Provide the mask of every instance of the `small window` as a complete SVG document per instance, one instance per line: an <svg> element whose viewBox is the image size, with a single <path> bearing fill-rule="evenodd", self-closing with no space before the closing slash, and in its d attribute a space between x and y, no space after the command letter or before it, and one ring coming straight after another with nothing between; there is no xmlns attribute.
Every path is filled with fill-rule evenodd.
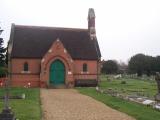
<svg viewBox="0 0 160 120"><path fill-rule="evenodd" d="M24 71L28 71L28 63L26 61L24 64Z"/></svg>
<svg viewBox="0 0 160 120"><path fill-rule="evenodd" d="M87 64L85 62L83 65L83 72L87 72Z"/></svg>

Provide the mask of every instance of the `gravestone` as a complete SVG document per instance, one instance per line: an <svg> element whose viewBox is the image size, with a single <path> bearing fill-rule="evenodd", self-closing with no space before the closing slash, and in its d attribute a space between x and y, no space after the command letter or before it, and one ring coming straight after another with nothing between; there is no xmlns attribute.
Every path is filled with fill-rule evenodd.
<svg viewBox="0 0 160 120"><path fill-rule="evenodd" d="M16 120L16 119L10 107L9 106L9 87L8 82L9 82L7 78L5 81L5 90L4 103L4 108L0 114L0 120Z"/></svg>
<svg viewBox="0 0 160 120"><path fill-rule="evenodd" d="M1 114L0 112L0 120L16 120L16 119L10 108L6 108L8 109L3 109Z"/></svg>
<svg viewBox="0 0 160 120"><path fill-rule="evenodd" d="M157 84L158 92L155 96L155 100L159 102L160 102L160 73L158 72L156 72L155 81L156 79Z"/></svg>

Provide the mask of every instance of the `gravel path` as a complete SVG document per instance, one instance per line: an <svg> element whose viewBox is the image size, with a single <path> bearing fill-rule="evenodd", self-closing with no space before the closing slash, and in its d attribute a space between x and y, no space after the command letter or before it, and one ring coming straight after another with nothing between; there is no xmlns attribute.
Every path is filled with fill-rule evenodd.
<svg viewBox="0 0 160 120"><path fill-rule="evenodd" d="M77 92L76 90L72 89L41 89L41 98L43 113L43 120L136 120L132 118L125 114L112 109L102 103L95 100L90 97L83 95Z"/></svg>

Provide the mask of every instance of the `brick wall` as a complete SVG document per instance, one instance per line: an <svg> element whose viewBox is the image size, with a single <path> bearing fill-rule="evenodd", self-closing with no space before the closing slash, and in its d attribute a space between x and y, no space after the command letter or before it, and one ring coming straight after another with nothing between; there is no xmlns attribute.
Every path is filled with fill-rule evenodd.
<svg viewBox="0 0 160 120"><path fill-rule="evenodd" d="M42 59L12 59L11 62L11 68L12 72L11 77L11 82L12 86L28 86L29 82L31 87L47 87L49 84L50 65L56 60L58 59L62 61L64 63L65 69L65 84L72 87L74 86L75 80L88 80L92 79L97 80L97 66L97 61L91 60L73 60L70 55L64 47L60 40L56 40L46 54L44 56ZM24 69L24 63L27 62L29 67L29 71L25 72ZM84 63L87 64L87 70L85 73L83 70L83 65Z"/></svg>
<svg viewBox="0 0 160 120"><path fill-rule="evenodd" d="M75 60L74 63L74 78L77 79L97 79L97 61L89 60ZM83 72L83 64L86 63L87 64L87 68L88 68L87 72Z"/></svg>
<svg viewBox="0 0 160 120"><path fill-rule="evenodd" d="M11 64L12 64L11 69L12 73L11 71L11 85L14 86L27 86L28 84L29 82L30 84L30 86L33 87L38 87L39 85L39 81L40 81L39 77L40 73L40 59L12 59ZM24 71L24 63L27 62L29 67L28 71L29 70L30 71L25 72L27 71Z"/></svg>

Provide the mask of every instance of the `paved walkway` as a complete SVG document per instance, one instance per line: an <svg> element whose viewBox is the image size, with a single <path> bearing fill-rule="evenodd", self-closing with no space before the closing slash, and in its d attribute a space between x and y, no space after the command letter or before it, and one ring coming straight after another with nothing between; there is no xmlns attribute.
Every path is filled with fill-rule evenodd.
<svg viewBox="0 0 160 120"><path fill-rule="evenodd" d="M77 90L71 89L41 89L41 98L43 113L43 120L136 120L125 114L112 109L104 104L95 100L92 98L81 94L76 91Z"/></svg>

